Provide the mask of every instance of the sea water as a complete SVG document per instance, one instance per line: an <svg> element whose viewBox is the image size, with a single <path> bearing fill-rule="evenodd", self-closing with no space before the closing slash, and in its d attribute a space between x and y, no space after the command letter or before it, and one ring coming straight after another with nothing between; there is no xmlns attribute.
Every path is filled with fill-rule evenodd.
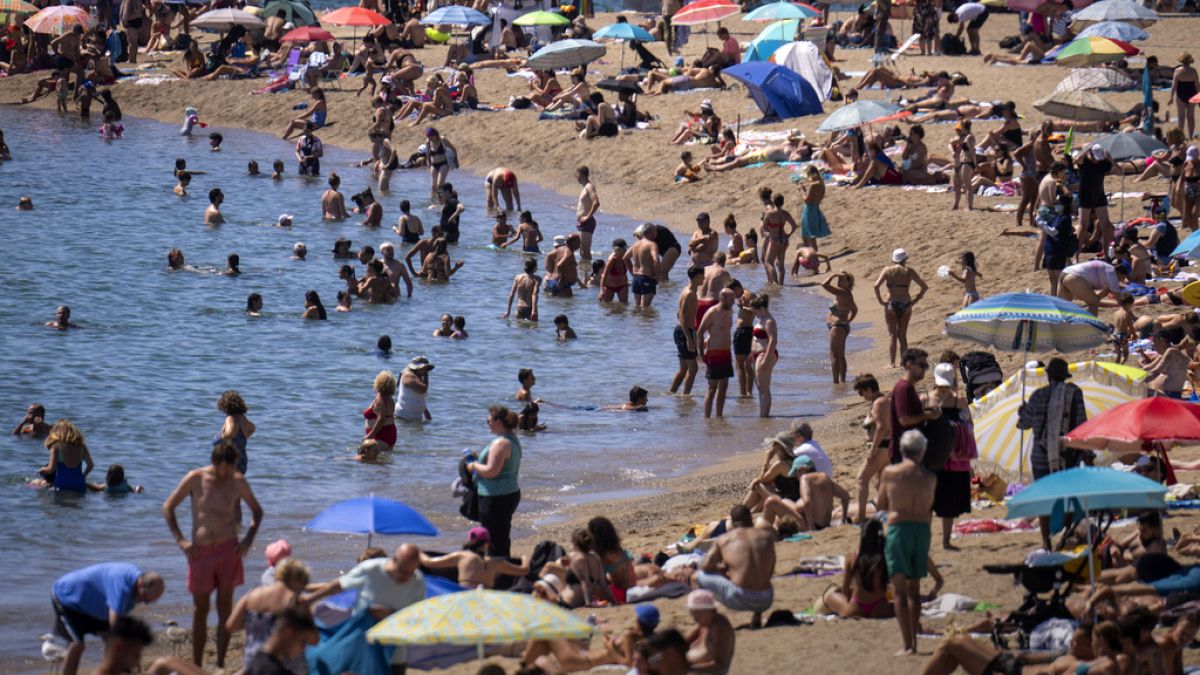
<svg viewBox="0 0 1200 675"><path fill-rule="evenodd" d="M341 263L330 251L335 238L351 238L354 248L391 241L400 199L410 199L428 231L438 218L428 207L428 174L399 171L382 201L385 227L367 230L357 222L323 223L319 202L326 180L298 178L291 141L225 128L222 152L210 152L206 134L185 139L174 126L126 118L124 139L104 143L91 123L49 112L0 108L0 124L16 160L0 164L0 221L5 243L0 269L0 420L9 431L33 401L46 405L48 422L68 417L85 432L99 482L110 464L121 462L131 483L145 485L145 495L67 497L25 486L48 456L41 443L0 433L0 670L37 668L40 635L51 627L50 587L60 574L95 562L125 560L164 574L167 594L147 615L155 622L174 617L187 626L186 564L160 514L161 503L188 470L208 464L213 436L223 421L214 403L226 388L241 391L259 431L248 442L248 479L267 515L245 567L248 583L259 578L266 544L283 536L323 580L350 566L367 537L303 532L305 522L338 500L371 494L405 501L427 515L444 534L421 543L455 547L468 527L449 492L461 448L481 450L488 441L487 406L514 403L518 368L534 368L546 432L524 436L518 537L568 503L645 492L660 479L689 471L760 443L795 416L819 414L831 394L827 376L825 300L810 290L790 288L771 292L780 334L773 421L758 421L755 400L737 400L735 380L723 422L702 417L703 367L691 399L665 394L678 362L672 338L675 306L687 261L681 262L649 312L598 304L593 289L566 300L543 297L537 326L501 319L512 278L522 269L522 254L489 250L491 221L483 209L482 178L462 170L450 176L465 205L461 243L451 253L466 264L447 285L416 281L413 296L382 307L356 303L351 313L334 312ZM396 453L381 466L352 461L377 372L398 371L417 354L432 360L429 424L400 426ZM521 193L547 238L573 231L573 198L523 182ZM611 213L621 196L597 177L603 208L593 247L601 254L618 235L632 243L633 220ZM364 155L327 146L321 170L340 173L347 196L368 186L369 172L355 165ZM649 414L598 411L623 402L634 384L650 389ZM431 337L442 313L466 316L469 340ZM205 228L202 215L210 188L222 188L226 225ZM316 289L328 309L328 322L302 321L304 293ZM172 194L175 157L198 172L185 199ZM44 327L58 304L68 304L79 329L61 333ZM580 339L559 343L550 318L566 313ZM730 269L751 290L764 284L758 266ZM384 361L371 353L378 336L391 335L396 356ZM254 291L265 298L262 318L244 316L245 297ZM166 253L181 248L191 270L167 272ZM222 276L227 254L240 254L242 276ZM292 244L302 240L310 251L306 261L291 260ZM268 177L275 158L287 164L283 181ZM33 197L35 211L14 211L19 196ZM295 214L294 228L273 226L281 213ZM258 160L263 176L246 176L249 159ZM179 509L182 529L190 531L187 504ZM376 536L373 542L390 547L402 539Z"/></svg>

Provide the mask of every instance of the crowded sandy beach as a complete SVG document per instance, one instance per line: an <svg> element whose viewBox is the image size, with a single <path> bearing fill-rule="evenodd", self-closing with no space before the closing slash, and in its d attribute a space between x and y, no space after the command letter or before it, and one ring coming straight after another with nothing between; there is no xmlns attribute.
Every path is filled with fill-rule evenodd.
<svg viewBox="0 0 1200 675"><path fill-rule="evenodd" d="M1200 552L1197 363L1200 183L1193 5L1126 1L828 6L673 2L616 13L542 3L417 6L366 1L357 7L120 2L50 7L14 1L0 6L11 27L0 49L0 195L17 252L51 264L44 287L23 261L2 275L10 383L0 401L16 425L6 442L4 511L51 524L53 536L11 533L13 591L2 665L10 672L544 672L1181 673L1199 662ZM149 405L166 411L158 433L141 430Z"/></svg>

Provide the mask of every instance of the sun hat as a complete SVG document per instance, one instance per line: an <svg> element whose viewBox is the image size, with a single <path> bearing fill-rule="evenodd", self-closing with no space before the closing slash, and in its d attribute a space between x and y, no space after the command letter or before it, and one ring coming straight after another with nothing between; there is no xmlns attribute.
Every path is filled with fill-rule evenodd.
<svg viewBox="0 0 1200 675"><path fill-rule="evenodd" d="M938 363L934 369L934 381L936 386L954 387L956 383L956 374L954 365L950 363Z"/></svg>
<svg viewBox="0 0 1200 675"><path fill-rule="evenodd" d="M765 443L778 445L790 453L794 448L795 444L794 435L791 431L785 431L779 433L772 437L765 439Z"/></svg>
<svg viewBox="0 0 1200 675"><path fill-rule="evenodd" d="M268 545L265 550L265 555L269 566L274 567L282 560L291 556L292 552L290 545L285 539L279 539Z"/></svg>
<svg viewBox="0 0 1200 675"><path fill-rule="evenodd" d="M812 458L807 455L799 455L793 462L791 468L787 474L788 477L794 477L801 468L811 469L815 468L815 464Z"/></svg>
<svg viewBox="0 0 1200 675"><path fill-rule="evenodd" d="M467 537L467 545L474 545L480 543L490 543L490 534L486 527L478 526L469 530Z"/></svg>
<svg viewBox="0 0 1200 675"><path fill-rule="evenodd" d="M893 251L892 257L893 262L898 263L906 261L908 257L906 250L902 248L898 248Z"/></svg>
<svg viewBox="0 0 1200 675"><path fill-rule="evenodd" d="M417 356L410 361L404 369L410 371L428 370L432 370L435 366L424 356Z"/></svg>
<svg viewBox="0 0 1200 675"><path fill-rule="evenodd" d="M704 99L700 105L701 109L712 110L713 106L711 99Z"/></svg>
<svg viewBox="0 0 1200 675"><path fill-rule="evenodd" d="M635 614L638 622L652 629L656 628L660 621L660 613L654 605L646 603L636 605Z"/></svg>
<svg viewBox="0 0 1200 675"><path fill-rule="evenodd" d="M717 610L715 596L708 590L699 589L693 591L687 596L686 603L687 610Z"/></svg>

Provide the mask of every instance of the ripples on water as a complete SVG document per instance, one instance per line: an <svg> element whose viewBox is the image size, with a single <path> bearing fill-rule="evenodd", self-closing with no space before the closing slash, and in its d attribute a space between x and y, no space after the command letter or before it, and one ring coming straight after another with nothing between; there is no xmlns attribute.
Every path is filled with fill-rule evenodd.
<svg viewBox="0 0 1200 675"><path fill-rule="evenodd" d="M226 129L222 153L211 153L206 138L180 138L174 126L126 119L126 138L106 145L91 125L43 111L0 109L0 124L17 160L0 165L0 219L8 244L0 270L0 421L10 429L34 400L46 404L50 421L69 416L86 433L99 480L110 463L123 463L131 482L146 485L145 496L69 498L23 487L47 454L40 444L3 435L0 446L0 562L7 590L0 600L0 659L36 657L36 636L50 626L49 587L58 574L97 561L127 559L164 572L168 582L166 609L185 604L185 566L158 511L163 499L187 470L207 463L213 434L222 420L214 401L228 387L241 390L259 430L249 443L249 478L267 514L247 567L247 579L258 578L265 544L283 535L323 579L352 560L362 538L300 533L303 523L333 501L369 493L401 499L424 511L447 532L440 544L456 543L465 527L448 492L460 449L487 442L486 406L513 398L518 367L535 368L537 396L568 406L619 404L634 383L650 388L652 413L637 415L543 407L541 418L551 430L524 440L522 512L551 509L558 499L621 492L744 448L766 435L751 401L729 401L727 422L704 423L699 402L663 395L677 364L671 334L678 286L667 286L651 313L598 305L591 290L571 300L543 299L541 326L518 325L500 320L512 277L521 269L521 254L488 250L491 222L483 212L482 179L460 170L451 177L466 205L461 244L452 255L467 262L449 285L416 284L414 297L386 307L356 304L351 314L335 313L338 265L330 255L334 239L348 237L358 246L391 240L400 198L409 198L429 229L437 217L425 208L429 180L424 172L398 173L384 203L386 228L369 232L354 222L331 224L319 220L323 182L296 178L291 144L263 135ZM784 415L812 414L827 397L823 299L789 288L772 307L781 324L781 363L776 372L776 410ZM431 425L402 428L396 454L384 467L352 462L374 376L384 366L398 372L417 353L432 359ZM573 229L572 199L523 184L523 196L549 239ZM322 170L341 174L347 196L366 186L367 171L350 165L361 155L327 147ZM469 340L431 338L440 313L466 316ZM605 214L595 240L599 250L618 235L631 240L632 221ZM185 200L171 194L174 158L209 174L195 177ZM222 188L227 225L208 229L201 223L208 191ZM60 302L70 305L81 330L61 334L42 327ZM244 176L249 158L267 169L275 158L284 158L289 176L280 182ZM330 321L302 322L303 294L310 288L321 293ZM581 339L556 343L550 316L565 311ZM199 272L166 272L166 251L178 246ZM397 357L386 363L368 354L380 334L391 334ZM251 320L241 313L250 292L264 295L265 315ZM217 274L229 253L239 252L243 274L235 279ZM735 271L752 289L763 282L756 269ZM290 231L270 226L281 212L296 214ZM36 211L12 211L21 195L33 196ZM291 246L305 241L310 259L292 261ZM617 197L600 182L600 196L611 206Z"/></svg>

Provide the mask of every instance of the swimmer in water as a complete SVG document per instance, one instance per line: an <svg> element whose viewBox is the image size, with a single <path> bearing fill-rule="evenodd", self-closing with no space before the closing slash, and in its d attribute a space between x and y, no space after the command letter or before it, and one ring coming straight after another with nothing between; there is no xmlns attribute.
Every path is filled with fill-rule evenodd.
<svg viewBox="0 0 1200 675"><path fill-rule="evenodd" d="M34 206L33 202L31 197L26 196L20 198L17 205L16 210L23 211L29 211L33 210Z"/></svg>
<svg viewBox="0 0 1200 675"><path fill-rule="evenodd" d="M453 323L454 319L452 315L448 314L443 314L440 318L440 324L439 328L433 331L432 336L437 337L452 337L454 333Z"/></svg>
<svg viewBox="0 0 1200 675"><path fill-rule="evenodd" d="M216 226L224 223L223 215L220 210L220 206L224 200L224 196L222 192L219 188L213 188L209 193L210 204L206 209L204 213L204 221L207 226Z"/></svg>
<svg viewBox="0 0 1200 675"><path fill-rule="evenodd" d="M221 148L220 146L223 141L223 135L217 132L209 133L210 148L211 152L220 152Z"/></svg>
<svg viewBox="0 0 1200 675"><path fill-rule="evenodd" d="M292 227L294 223L294 217L289 214L281 214L277 219L276 226L281 227Z"/></svg>
<svg viewBox="0 0 1200 675"><path fill-rule="evenodd" d="M247 176L256 176L260 175L260 170L258 162L254 160L249 160L247 166Z"/></svg>
<svg viewBox="0 0 1200 675"><path fill-rule="evenodd" d="M296 242L293 247L293 253L292 260L305 260L307 255L307 246L302 242Z"/></svg>
<svg viewBox="0 0 1200 675"><path fill-rule="evenodd" d="M631 412L648 412L648 391L640 386L633 386L629 392L629 398L627 402L619 406L605 406L600 409L604 411Z"/></svg>
<svg viewBox="0 0 1200 675"><path fill-rule="evenodd" d="M188 173L183 173L178 176L178 182L173 191L177 196L184 197L188 196L187 188L191 181L191 175Z"/></svg>
<svg viewBox="0 0 1200 675"><path fill-rule="evenodd" d="M343 220L349 217L345 204L344 197L338 189L341 183L341 180L337 173L331 173L328 179L328 189L323 193L321 201L324 220L337 221Z"/></svg>
<svg viewBox="0 0 1200 675"><path fill-rule="evenodd" d="M352 259L357 256L351 251L352 243L350 239L340 238L335 241L332 251L334 259Z"/></svg>
<svg viewBox="0 0 1200 675"><path fill-rule="evenodd" d="M179 248L173 248L168 252L167 261L169 270L174 271L183 270L186 266L184 254Z"/></svg>
<svg viewBox="0 0 1200 675"><path fill-rule="evenodd" d="M284 170L286 169L283 161L277 159L272 163L273 172L271 176L272 180L282 180Z"/></svg>
<svg viewBox="0 0 1200 675"><path fill-rule="evenodd" d="M348 312L352 311L352 295L347 291L343 290L337 292L337 299L338 303L335 309L338 312Z"/></svg>
<svg viewBox="0 0 1200 675"><path fill-rule="evenodd" d="M261 295L257 293L251 293L247 298L246 308L244 312L247 316L254 317L261 317L261 313L263 306L263 299Z"/></svg>
<svg viewBox="0 0 1200 675"><path fill-rule="evenodd" d="M55 320L45 324L46 327L62 331L72 328L78 328L80 327L70 321L71 310L69 306L63 305L56 307Z"/></svg>
<svg viewBox="0 0 1200 675"><path fill-rule="evenodd" d="M465 317L461 316L456 316L453 321L454 331L451 336L452 339L465 339L470 337L465 329Z"/></svg>
<svg viewBox="0 0 1200 675"><path fill-rule="evenodd" d="M379 463L381 460L381 455L389 449L384 443L376 439L364 439L360 444L357 449L355 460L364 463Z"/></svg>
<svg viewBox="0 0 1200 675"><path fill-rule="evenodd" d="M26 414L14 429L11 435L23 436L27 436L33 439L43 438L49 433L51 426L45 423L45 409L43 405L39 403L33 403L28 408Z"/></svg>
<svg viewBox="0 0 1200 675"><path fill-rule="evenodd" d="M392 341L389 335L383 335L378 338L375 349L373 350L372 354L380 358L389 359L392 355Z"/></svg>
<svg viewBox="0 0 1200 675"><path fill-rule="evenodd" d="M222 273L227 276L238 276L241 274L240 265L240 256L236 253L231 253L227 258L227 269Z"/></svg>
<svg viewBox="0 0 1200 675"><path fill-rule="evenodd" d="M553 321L556 331L556 339L560 341L571 340L577 339L576 333L569 325L569 318L564 314L560 314L555 317Z"/></svg>

